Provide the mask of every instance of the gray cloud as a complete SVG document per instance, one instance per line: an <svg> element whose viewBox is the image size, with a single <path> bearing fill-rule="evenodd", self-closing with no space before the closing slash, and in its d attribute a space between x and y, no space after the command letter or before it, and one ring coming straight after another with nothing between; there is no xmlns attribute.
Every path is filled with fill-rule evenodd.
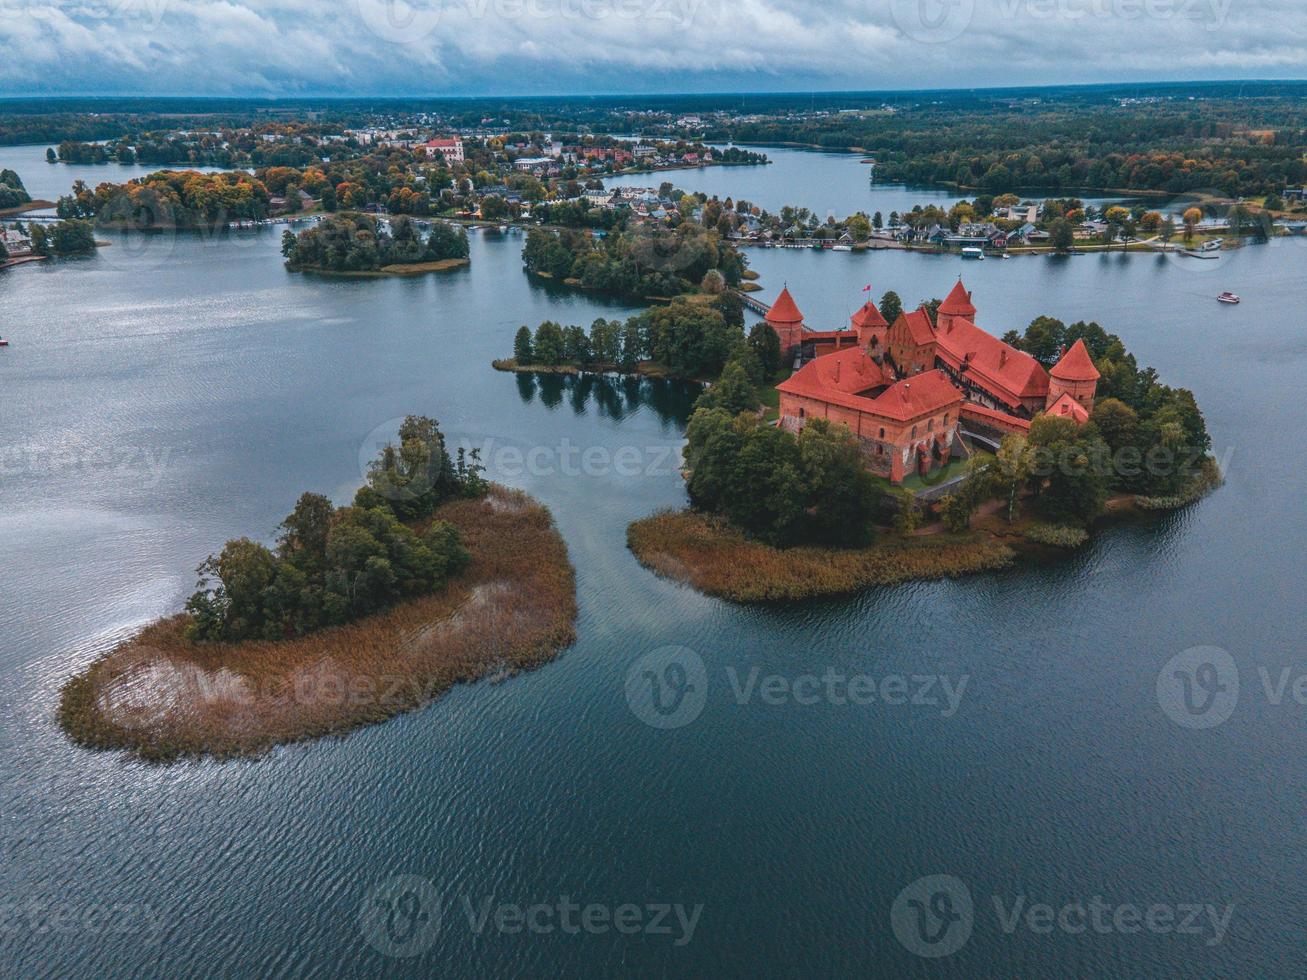
<svg viewBox="0 0 1307 980"><path fill-rule="evenodd" d="M1301 77L1307 74L1307 5L1294 0L876 0L864 3L809 0L180 0L0 0L0 93L375 94L648 91L833 88L922 88L951 86L1188 78Z"/></svg>

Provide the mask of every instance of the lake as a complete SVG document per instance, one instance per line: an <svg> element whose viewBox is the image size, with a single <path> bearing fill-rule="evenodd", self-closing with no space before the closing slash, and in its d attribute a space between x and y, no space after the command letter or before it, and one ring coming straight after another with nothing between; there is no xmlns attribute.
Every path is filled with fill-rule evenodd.
<svg viewBox="0 0 1307 980"><path fill-rule="evenodd" d="M3 167L18 172L31 199L55 201L61 196L70 193L74 182L80 179L92 190L103 182L121 183L165 169L188 169L204 172L218 172L224 169L218 167L177 165L168 167L149 165L108 163L102 164L48 164L45 155L51 144L30 144L26 145L0 147L0 158L3 162ZM36 215L54 214L53 209L42 209L30 213Z"/></svg>
<svg viewBox="0 0 1307 980"><path fill-rule="evenodd" d="M899 291L906 305L943 294L963 272L985 327L999 333L1041 314L1100 320L1167 381L1194 389L1226 467L1228 484L1199 505L1156 520L1115 526L1073 557L1021 571L905 586L786 609L741 608L701 596L645 572L623 546L628 521L685 500L675 461L694 390L675 383L525 379L491 370L520 324L630 315L636 307L531 284L520 270L521 235L473 232L470 268L419 279L336 280L289 274L279 261L280 228L215 239L120 238L91 258L28 265L0 273L0 321L13 346L0 351L0 660L6 704L0 720L6 922L0 956L6 975L538 976L1299 976L1307 889L1307 783L1301 763L1307 708L1294 701L1292 679L1307 671L1302 475L1293 436L1307 419L1301 388L1307 365L1307 241L1283 241L1224 254L1217 263L1124 254L977 262L892 252L750 251L769 300L785 281L814 327L839 325L862 300L862 286ZM349 498L378 436L415 411L436 416L454 444L481 447L494 477L535 494L552 509L578 571L579 642L552 664L522 677L459 688L429 707L342 738L280 748L255 761L154 766L69 745L53 718L61 684L123 635L184 602L199 562L234 535L268 540L303 489ZM969 940L946 960L921 959L895 937L890 910L906 885L931 874L955 876L975 902ZM1159 703L1158 676L1170 658L1194 646L1222 647L1234 658L1242 688L1229 720L1208 729L1182 728ZM1234 906L1224 930L1120 929L1042 932L1004 918L1017 905L1088 906L1096 900L1120 907ZM649 652L684 646L705 664L701 713L677 729L648 725L626 700L627 676ZM537 931L486 926L481 909L561 905L702 907L687 943L685 929ZM359 912L394 875L421 875L444 899L409 959L383 956ZM939 702L762 696L747 678L777 676L781 687L824 674L871 677L880 693L922 677L963 687L953 710ZM1223 288L1243 295L1237 308L1214 302ZM47 928L50 909L68 911L59 932Z"/></svg>
<svg viewBox="0 0 1307 980"><path fill-rule="evenodd" d="M605 187L630 186L657 188L663 181L670 181L681 191L705 193L711 197L741 199L776 214L786 205L809 208L819 219L844 218L860 210L870 216L879 210L887 224L892 211L909 212L915 206L934 205L946 210L959 201L975 197L974 191L963 196L954 191L871 182L871 166L860 163L862 155L837 152L820 152L773 146L747 146L743 148L766 154L769 164L717 166L618 175L603 178ZM1124 200L1120 197L1077 192L1081 200L1099 207ZM1031 192L1031 199L1038 200L1063 192ZM728 144L708 144L722 148Z"/></svg>

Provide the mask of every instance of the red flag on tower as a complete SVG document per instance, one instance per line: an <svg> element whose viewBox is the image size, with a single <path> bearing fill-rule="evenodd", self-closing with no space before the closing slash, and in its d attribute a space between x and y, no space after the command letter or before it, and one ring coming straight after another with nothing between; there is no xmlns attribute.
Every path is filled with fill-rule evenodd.
<svg viewBox="0 0 1307 980"><path fill-rule="evenodd" d="M868 284L863 287L862 292L867 293L865 292L870 292L872 288L871 284Z"/></svg>

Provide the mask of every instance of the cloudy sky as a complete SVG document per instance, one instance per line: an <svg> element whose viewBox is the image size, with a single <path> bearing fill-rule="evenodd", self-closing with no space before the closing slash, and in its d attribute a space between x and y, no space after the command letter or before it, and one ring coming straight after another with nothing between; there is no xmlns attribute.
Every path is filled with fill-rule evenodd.
<svg viewBox="0 0 1307 980"><path fill-rule="evenodd" d="M1307 0L692 0L0 0L0 94L380 95L653 92L908 88L1073 82L1307 77Z"/></svg>

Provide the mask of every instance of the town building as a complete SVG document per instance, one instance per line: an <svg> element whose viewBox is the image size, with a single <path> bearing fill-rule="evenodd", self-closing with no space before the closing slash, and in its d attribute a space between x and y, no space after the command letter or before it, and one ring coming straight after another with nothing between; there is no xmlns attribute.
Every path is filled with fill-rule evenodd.
<svg viewBox="0 0 1307 980"><path fill-rule="evenodd" d="M1049 371L1035 359L977 326L972 298L959 279L933 317L926 308L903 312L889 325L870 300L854 314L847 330L811 331L786 287L764 317L779 337L784 355L793 357L798 369L780 385L780 425L797 433L811 418L825 418L847 426L859 440L870 470L897 483L914 474L924 475L954 459L969 457L976 443L992 451L1006 434L1028 432L1032 417L1043 411L1084 423L1092 412L1099 374L1082 340L1078 340Z"/></svg>
<svg viewBox="0 0 1307 980"><path fill-rule="evenodd" d="M28 235L13 228L0 229L0 240L4 243L6 254L10 257L19 257L30 255L33 247L31 239Z"/></svg>
<svg viewBox="0 0 1307 980"><path fill-rule="evenodd" d="M428 158L439 156L443 157L446 164L462 163L464 159L464 146L461 138L454 137L452 138L437 138L429 139L424 145L424 149Z"/></svg>

